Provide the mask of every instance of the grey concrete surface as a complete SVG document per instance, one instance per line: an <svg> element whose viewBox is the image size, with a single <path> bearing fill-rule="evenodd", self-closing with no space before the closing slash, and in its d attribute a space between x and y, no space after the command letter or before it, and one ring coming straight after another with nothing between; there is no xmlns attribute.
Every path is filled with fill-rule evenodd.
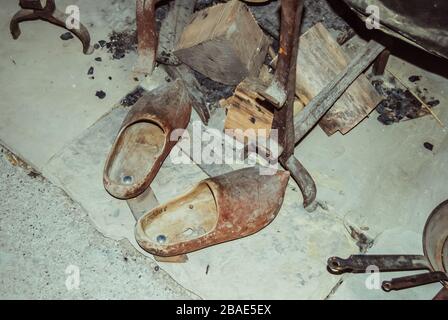
<svg viewBox="0 0 448 320"><path fill-rule="evenodd" d="M19 166L13 166L9 160L7 151L0 146L0 233L0 299L189 299L198 297L185 289L177 283L153 261L141 255L126 241L113 241L102 236L92 225L83 209L75 203L60 189L39 176L35 176ZM76 275L76 267L79 268L79 286L76 290L77 281L73 280Z"/></svg>

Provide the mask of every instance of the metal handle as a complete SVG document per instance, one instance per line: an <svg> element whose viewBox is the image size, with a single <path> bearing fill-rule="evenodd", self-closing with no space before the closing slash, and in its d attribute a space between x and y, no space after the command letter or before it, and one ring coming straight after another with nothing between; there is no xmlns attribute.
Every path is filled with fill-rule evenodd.
<svg viewBox="0 0 448 320"><path fill-rule="evenodd" d="M369 267L375 266L380 272L401 271L424 270L430 270L429 264L425 256L419 255L351 255L348 259L344 259L337 257L332 257L328 259L328 270L332 273L338 274L345 273L365 273Z"/></svg>
<svg viewBox="0 0 448 320"><path fill-rule="evenodd" d="M395 278L390 281L383 281L382 286L383 290L387 292L400 290L412 288L443 281L448 281L448 275L443 272L429 272L431 273L426 273L415 275L397 278Z"/></svg>

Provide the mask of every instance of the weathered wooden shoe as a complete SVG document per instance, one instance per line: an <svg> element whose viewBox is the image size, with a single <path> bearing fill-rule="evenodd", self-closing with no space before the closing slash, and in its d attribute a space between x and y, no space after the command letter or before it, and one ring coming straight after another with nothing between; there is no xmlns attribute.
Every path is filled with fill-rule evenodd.
<svg viewBox="0 0 448 320"><path fill-rule="evenodd" d="M164 161L178 141L171 141L170 137L173 130L186 128L189 122L192 109L184 83L178 80L144 94L129 112L124 121L106 161L103 177L104 186L111 195L120 199L128 199L136 197L147 189L157 174Z"/></svg>
<svg viewBox="0 0 448 320"><path fill-rule="evenodd" d="M257 167L235 171L221 176L204 180L194 187L191 191L155 208L143 216L137 221L135 233L137 242L146 251L154 255L165 257L181 255L214 245L248 236L261 230L274 220L282 204L290 172L280 171L273 175L260 175Z"/></svg>

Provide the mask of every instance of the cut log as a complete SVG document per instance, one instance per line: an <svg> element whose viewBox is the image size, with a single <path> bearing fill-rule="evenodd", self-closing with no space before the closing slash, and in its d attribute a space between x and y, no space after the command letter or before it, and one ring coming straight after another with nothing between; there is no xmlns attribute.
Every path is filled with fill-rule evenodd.
<svg viewBox="0 0 448 320"><path fill-rule="evenodd" d="M266 56L271 40L264 34L245 4L237 0L232 0L227 3L217 5L198 12L194 16L191 23L185 28L174 53L180 60L195 70L215 81L229 85L236 85L249 76L257 77L261 66Z"/></svg>
<svg viewBox="0 0 448 320"><path fill-rule="evenodd" d="M341 48L321 23L319 23L301 36L297 67L296 93L302 102L306 105L324 89L349 64L350 60ZM383 100L365 76L361 74L342 95L319 123L322 129L330 136L339 130L343 135L347 133L360 122Z"/></svg>

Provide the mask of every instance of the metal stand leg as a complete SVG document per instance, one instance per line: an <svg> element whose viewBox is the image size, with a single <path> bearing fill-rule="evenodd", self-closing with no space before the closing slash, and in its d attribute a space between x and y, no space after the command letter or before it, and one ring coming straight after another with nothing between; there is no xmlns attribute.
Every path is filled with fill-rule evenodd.
<svg viewBox="0 0 448 320"><path fill-rule="evenodd" d="M10 23L10 30L13 38L17 40L21 33L19 25L21 22L40 19L40 20L44 20L69 30L79 38L83 45L83 50L84 54L89 54L93 53L94 48L90 45L91 37L86 27L78 21L74 21L79 23L79 29L71 29L67 28L66 22L69 16L57 10L55 5L54 0L47 0L44 8L42 1L38 0L21 0L20 3L22 9L15 14Z"/></svg>
<svg viewBox="0 0 448 320"><path fill-rule="evenodd" d="M376 76L380 76L384 74L390 55L390 53L388 50L384 50L379 56L375 62L373 66L373 74Z"/></svg>
<svg viewBox="0 0 448 320"><path fill-rule="evenodd" d="M138 60L136 70L134 71L148 75L152 74L155 66L158 43L158 36L155 15L156 5L160 0L137 0L137 4L136 6L137 10L136 14L137 20L138 52Z"/></svg>
<svg viewBox="0 0 448 320"><path fill-rule="evenodd" d="M34 10L26 9L21 9L15 14L10 23L10 31L14 40L18 39L21 34L19 23L26 21L39 19L40 18L36 15Z"/></svg>
<svg viewBox="0 0 448 320"><path fill-rule="evenodd" d="M282 20L281 29L279 58L276 71L275 78L281 87L286 88L287 95L285 104L281 108L274 111L274 119L273 128L278 129L279 145L284 149L279 159L283 167L289 171L301 190L303 195L303 204L306 209L312 211L316 210L315 201L317 192L315 182L309 173L298 160L294 156L295 138L293 115L293 106L295 97L296 67L301 21L303 10L303 0L282 0L281 7Z"/></svg>

